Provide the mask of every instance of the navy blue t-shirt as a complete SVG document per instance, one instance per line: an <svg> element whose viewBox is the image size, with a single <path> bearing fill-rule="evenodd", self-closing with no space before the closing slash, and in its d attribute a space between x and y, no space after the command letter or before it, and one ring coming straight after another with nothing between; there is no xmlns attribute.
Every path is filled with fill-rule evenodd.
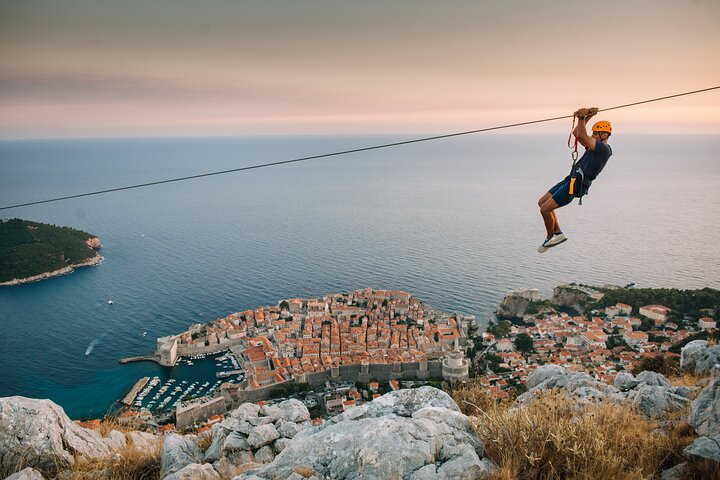
<svg viewBox="0 0 720 480"><path fill-rule="evenodd" d="M584 176L584 183L586 187L589 187L594 179L598 176L605 166L609 158L612 154L612 150L610 146L600 141L596 140L595 146L594 150L587 149L576 165L582 169Z"/></svg>

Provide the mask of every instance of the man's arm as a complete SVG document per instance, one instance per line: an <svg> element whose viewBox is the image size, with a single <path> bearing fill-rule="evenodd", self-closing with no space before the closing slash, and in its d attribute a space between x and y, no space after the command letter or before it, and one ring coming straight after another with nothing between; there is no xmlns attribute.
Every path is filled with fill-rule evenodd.
<svg viewBox="0 0 720 480"><path fill-rule="evenodd" d="M577 116L578 120L578 123L573 133L581 145L590 150L595 150L596 141L593 137L588 135L586 129L586 122L596 114L592 110L588 111L588 109L581 109L577 112L581 113ZM581 114L586 113L585 116Z"/></svg>

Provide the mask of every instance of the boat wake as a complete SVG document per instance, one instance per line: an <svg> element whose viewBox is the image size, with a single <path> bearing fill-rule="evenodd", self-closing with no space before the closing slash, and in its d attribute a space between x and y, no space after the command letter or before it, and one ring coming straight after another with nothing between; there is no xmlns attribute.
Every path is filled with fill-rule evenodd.
<svg viewBox="0 0 720 480"><path fill-rule="evenodd" d="M89 345L88 346L85 352L85 356L88 356L93 350L99 341L99 339L93 339Z"/></svg>
<svg viewBox="0 0 720 480"><path fill-rule="evenodd" d="M89 356L92 352L97 344L102 340L102 338L106 336L108 332L106 332L91 341L87 348L85 352L85 356Z"/></svg>

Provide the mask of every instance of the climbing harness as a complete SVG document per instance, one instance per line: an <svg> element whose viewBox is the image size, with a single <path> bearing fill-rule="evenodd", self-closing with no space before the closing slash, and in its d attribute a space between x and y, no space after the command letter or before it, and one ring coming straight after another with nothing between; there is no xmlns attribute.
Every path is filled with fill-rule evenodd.
<svg viewBox="0 0 720 480"><path fill-rule="evenodd" d="M573 119L571 131L568 140L568 147L572 149L571 158L572 156L572 164L570 174L568 177L570 182L568 194L572 197L579 198L579 205L582 205L582 197L587 193L584 182L584 173L581 167L576 166L578 155L577 147L578 145L578 137L576 134L573 143L571 140L575 132L576 124L576 118L582 118L583 120L589 115L595 115L599 110L597 107L586 109L580 109L573 114Z"/></svg>

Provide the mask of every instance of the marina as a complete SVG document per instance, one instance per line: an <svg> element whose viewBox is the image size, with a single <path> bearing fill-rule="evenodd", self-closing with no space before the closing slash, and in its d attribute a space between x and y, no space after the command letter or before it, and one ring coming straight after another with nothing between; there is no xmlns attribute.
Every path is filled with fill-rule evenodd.
<svg viewBox="0 0 720 480"><path fill-rule="evenodd" d="M137 382L121 402L126 405L139 409L146 409L153 413L164 414L171 411L187 402L205 401L214 397L223 382L235 383L243 381L245 372L231 353L226 351L212 354L202 354L179 357L175 365L166 369L168 376L156 375L152 377L145 377Z"/></svg>

